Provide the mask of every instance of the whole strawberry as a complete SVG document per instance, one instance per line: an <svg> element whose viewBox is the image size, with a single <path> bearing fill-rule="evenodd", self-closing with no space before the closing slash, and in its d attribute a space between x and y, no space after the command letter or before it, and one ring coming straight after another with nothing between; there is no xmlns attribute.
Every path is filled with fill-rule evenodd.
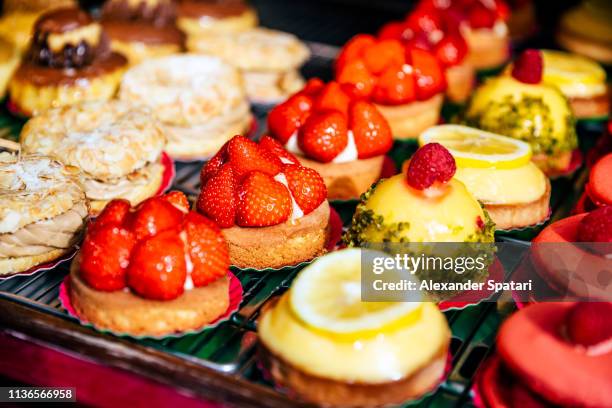
<svg viewBox="0 0 612 408"><path fill-rule="evenodd" d="M300 129L298 137L298 144L301 150L308 156L316 160L324 163L332 161L346 146L348 142L348 126L346 117L338 111L326 111L312 114Z"/></svg>
<svg viewBox="0 0 612 408"><path fill-rule="evenodd" d="M327 197L327 190L322 177L315 170L299 165L287 165L283 167L283 172L286 178L288 187L292 194L297 204L304 214L308 214L317 208Z"/></svg>
<svg viewBox="0 0 612 408"><path fill-rule="evenodd" d="M349 122L349 126L353 134L358 153L358 159L365 159L376 156L382 155L391 149L393 142L392 133L389 125L386 120L373 104L363 101L358 101L353 103L350 109Z"/></svg>
<svg viewBox="0 0 612 408"><path fill-rule="evenodd" d="M282 164L279 158L258 146L255 142L242 136L236 136L229 141L227 150L228 159L232 164L235 178L240 181L251 172L256 170L273 176L280 172Z"/></svg>
<svg viewBox="0 0 612 408"><path fill-rule="evenodd" d="M236 222L239 226L246 227L259 227L276 225L286 221L290 217L292 209L292 204L289 192L285 186L267 174L259 171L253 171L244 179L238 189L238 203L236 213Z"/></svg>
<svg viewBox="0 0 612 408"><path fill-rule="evenodd" d="M192 281L195 287L199 287L204 286L227 274L230 263L228 247L218 226L210 220L194 212L190 212L185 218L182 228L186 235L185 239L187 255L189 256L193 267L191 274Z"/></svg>
<svg viewBox="0 0 612 408"><path fill-rule="evenodd" d="M217 223L221 228L228 228L234 226L236 213L237 199L236 191L237 185L232 163L225 163L220 169L202 188L196 204L197 209Z"/></svg>

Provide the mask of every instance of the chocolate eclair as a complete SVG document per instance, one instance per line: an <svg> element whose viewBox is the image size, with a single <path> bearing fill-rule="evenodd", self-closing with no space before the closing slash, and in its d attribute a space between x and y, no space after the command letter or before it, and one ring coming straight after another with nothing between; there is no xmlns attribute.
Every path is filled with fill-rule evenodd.
<svg viewBox="0 0 612 408"><path fill-rule="evenodd" d="M184 47L184 34L176 27L176 6L172 0L142 0L138 1L122 0L109 0L103 5L101 23L111 40L111 49L126 56L131 64L136 64L147 58L173 54L181 52Z"/></svg>
<svg viewBox="0 0 612 408"><path fill-rule="evenodd" d="M127 62L126 58L110 50L109 41L100 24L94 22L88 14L76 8L62 8L45 13L38 19L34 27L34 33L29 48L11 80L9 89L10 95L9 105L12 111L24 115L31 115L49 108L71 105L77 102L99 100L107 100L113 97Z"/></svg>
<svg viewBox="0 0 612 408"><path fill-rule="evenodd" d="M257 25L258 21L257 15L254 9L247 4L244 0L178 0L177 17L177 23L180 29L184 31L189 36L213 32L237 32L247 30L253 28Z"/></svg>

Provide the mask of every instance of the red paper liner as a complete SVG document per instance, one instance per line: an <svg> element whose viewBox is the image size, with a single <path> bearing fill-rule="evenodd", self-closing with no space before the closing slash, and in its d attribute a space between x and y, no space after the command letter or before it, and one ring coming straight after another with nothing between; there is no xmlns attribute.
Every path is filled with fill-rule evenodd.
<svg viewBox="0 0 612 408"><path fill-rule="evenodd" d="M450 300L441 302L437 305L441 311L462 310L468 307L476 305L490 298L495 292L484 288L482 291L469 291L467 294L461 293ZM496 257L489 270L489 274L488 279L495 281L497 283L502 283L504 280L504 270L503 266L499 260ZM473 300L473 299L478 292L480 299L477 301ZM465 300L468 298L472 300Z"/></svg>
<svg viewBox="0 0 612 408"><path fill-rule="evenodd" d="M150 335L137 336L127 333L114 332L108 329L100 328L95 325L81 318L73 307L69 296L70 282L70 274L65 277L59 289L59 298L61 305L71 317L79 321L80 325L90 327L100 332L110 334L121 337L127 337L137 339L155 339L174 338L181 337L185 335L198 333L204 330L215 328L220 324L230 319L233 314L238 311L243 298L243 289L240 280L232 273L228 271L229 279L229 305L225 313L212 322L205 325L199 328L182 332L168 334L161 336L148 336Z"/></svg>
<svg viewBox="0 0 612 408"><path fill-rule="evenodd" d="M53 269L62 263L70 260L74 257L77 252L78 247L74 247L71 251L57 259L46 263L35 266L26 271L13 273L4 275L0 275L0 281L12 278L19 277L30 276L39 272L42 272Z"/></svg>
<svg viewBox="0 0 612 408"><path fill-rule="evenodd" d="M330 205L330 233L328 242L325 248L330 252L339 248L340 241L343 232L342 227L343 227L341 218L335 209ZM313 262L316 258L293 265L288 265L278 268L266 268L262 269L250 268L240 268L236 266L232 266L233 269L245 272L263 273L268 272L277 272L290 271L296 268L300 268Z"/></svg>
<svg viewBox="0 0 612 408"><path fill-rule="evenodd" d="M176 174L174 163L172 159L166 152L162 152L161 157L161 163L164 167L164 169L162 177L162 181L158 190L155 195L161 195L167 192L173 184Z"/></svg>
<svg viewBox="0 0 612 408"><path fill-rule="evenodd" d="M174 157L174 161L182 163L186 163L203 162L210 160L214 155L214 154L208 156L192 157L188 158ZM244 136L250 139L254 139L257 135L258 129L258 123L255 117L253 117L251 122L249 128Z"/></svg>
<svg viewBox="0 0 612 408"><path fill-rule="evenodd" d="M555 171L547 174L548 177L552 179L571 176L574 172L580 168L583 162L583 153L577 149L572 152L570 163L566 169L562 170Z"/></svg>

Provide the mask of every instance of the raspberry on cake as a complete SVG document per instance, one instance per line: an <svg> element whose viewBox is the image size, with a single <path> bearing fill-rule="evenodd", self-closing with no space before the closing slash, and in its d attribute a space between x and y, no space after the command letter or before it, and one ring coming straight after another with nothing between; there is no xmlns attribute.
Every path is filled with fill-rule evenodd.
<svg viewBox="0 0 612 408"><path fill-rule="evenodd" d="M374 104L359 99L344 91L335 80L326 84L317 79L311 79L305 88L272 110L268 117L268 129L273 139L267 136L262 139L262 145L278 145L274 150L280 152L284 152L283 145L302 165L316 170L324 179L330 199L350 199L357 198L371 186L380 176L385 153L389 151L393 142L390 126Z"/></svg>
<svg viewBox="0 0 612 408"><path fill-rule="evenodd" d="M201 170L201 191L197 203L197 209L217 223L229 245L229 255L232 264L242 268L278 268L310 260L325 252L330 232L330 209L327 200L327 190L322 178L315 170L301 166L295 158L271 138L265 138L258 144L242 136L236 136L224 145L216 155Z"/></svg>
<svg viewBox="0 0 612 408"><path fill-rule="evenodd" d="M417 48L433 52L444 68L447 84L446 96L452 102L461 103L467 100L475 84L475 70L468 58L468 45L457 24L450 15L443 10L432 5L427 1L421 1L410 14L406 16L404 20L391 22L383 26L378 33L378 38L382 40L389 39L401 41L407 49Z"/></svg>
<svg viewBox="0 0 612 408"><path fill-rule="evenodd" d="M349 94L373 102L389 123L395 139L405 139L417 137L420 132L438 121L444 93L446 89L446 80L443 68L434 54L420 48L406 48L398 39L377 39L370 35L361 34L352 38L342 49L335 63L336 79Z"/></svg>
<svg viewBox="0 0 612 408"><path fill-rule="evenodd" d="M229 303L229 256L228 247L218 226L210 220L195 212L190 212L187 199L182 193L172 192L164 196L151 198L133 209L127 200L112 200L89 226L81 250L71 265L69 293L71 303L80 318L90 322L97 328L140 336L158 336L198 329L215 320L227 310Z"/></svg>

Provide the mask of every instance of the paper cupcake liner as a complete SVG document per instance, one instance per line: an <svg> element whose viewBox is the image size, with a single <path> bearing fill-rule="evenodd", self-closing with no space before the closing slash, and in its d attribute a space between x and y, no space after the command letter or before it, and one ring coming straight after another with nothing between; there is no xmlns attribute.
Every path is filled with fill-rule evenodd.
<svg viewBox="0 0 612 408"><path fill-rule="evenodd" d="M330 236L326 248L328 252L330 252L336 249L340 241L342 234L342 222L338 213L334 208L330 206ZM289 272L303 267L313 262L316 258L293 265L288 265L278 268L266 268L262 269L252 268L242 268L235 266L230 266L233 271L245 273L256 273L260 274L270 272Z"/></svg>
<svg viewBox="0 0 612 408"><path fill-rule="evenodd" d="M444 371L437 384L433 388L416 399L407 400L399 404L403 407L416 406L423 402L427 398L435 394L445 381L452 370L452 355L449 349L447 356L446 365ZM257 359L256 365L261 374L263 379L273 387L277 392L288 395L288 396L298 398L292 390L277 383L273 378L270 372L262 363L260 359Z"/></svg>
<svg viewBox="0 0 612 408"><path fill-rule="evenodd" d="M552 173L546 175L552 180L559 178L563 178L570 177L582 166L583 161L583 155L580 150L576 149L572 153L571 161L568 167L561 171L559 171Z"/></svg>
<svg viewBox="0 0 612 408"><path fill-rule="evenodd" d="M204 162L209 160L215 155L213 154L204 156L184 158L177 157L173 158L175 162L184 163L193 163ZM250 139L255 139L257 135L258 129L258 125L257 118L253 117L248 129L244 136Z"/></svg>
<svg viewBox="0 0 612 408"><path fill-rule="evenodd" d="M13 273L4 275L0 275L0 281L18 277L30 276L40 272L42 272L53 269L65 262L69 261L76 255L78 248L76 245L72 250L66 254L55 260L42 264L33 267L26 271Z"/></svg>
<svg viewBox="0 0 612 408"><path fill-rule="evenodd" d="M243 289L240 280L232 273L228 271L229 279L229 305L225 313L220 316L212 322L205 325L199 328L171 334L157 336L145 335L139 336L128 333L116 332L105 328L101 328L80 317L72 305L69 294L70 284L70 274L65 277L59 289L59 298L61 305L66 311L69 316L77 320L81 325L92 328L99 332L116 336L141 340L142 339L150 339L159 340L169 338L176 338L191 334L195 334L205 330L214 328L224 322L229 320L234 313L238 311L243 298Z"/></svg>
<svg viewBox="0 0 612 408"><path fill-rule="evenodd" d="M550 219L552 215L552 208L549 208L548 215L544 219L537 223L527 226L515 228L507 229L503 229L495 230L495 235L500 236L513 238L521 240L529 241L535 237L543 228L547 224Z"/></svg>
<svg viewBox="0 0 612 408"><path fill-rule="evenodd" d="M496 293L490 290L484 290L480 291L470 291L467 295L459 294L450 300L441 302L437 305L442 312L451 311L462 310L472 306L475 306L490 299ZM503 266L499 260L496 257L494 263L490 266L488 279L492 280L497 283L501 283L504 282L505 275ZM476 301L474 299L474 293L479 293L481 298ZM465 300L466 295L471 300Z"/></svg>
<svg viewBox="0 0 612 408"><path fill-rule="evenodd" d="M155 195L161 195L167 192L171 187L175 179L176 173L174 162L170 156L166 152L162 152L161 159L161 163L164 167L164 169L162 177L162 181L158 190Z"/></svg>

